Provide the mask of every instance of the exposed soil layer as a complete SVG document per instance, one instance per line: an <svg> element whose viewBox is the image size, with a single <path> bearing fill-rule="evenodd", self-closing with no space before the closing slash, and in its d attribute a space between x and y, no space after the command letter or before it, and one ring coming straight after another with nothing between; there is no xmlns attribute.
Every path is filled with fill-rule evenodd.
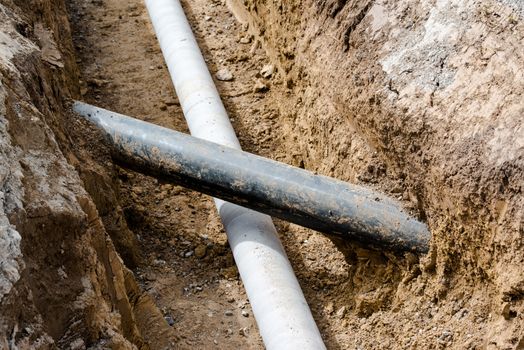
<svg viewBox="0 0 524 350"><path fill-rule="evenodd" d="M320 1L316 0L223 2L196 0L182 2L242 145L245 150L354 183L365 184L399 199L412 214L427 222L433 235L430 253L422 257L367 250L352 243L276 220L277 228L328 349L419 348L524 349L524 253L522 249L524 230L524 75L524 9L517 1ZM263 348L251 310L211 198L114 166L98 133L67 110L68 98L75 98L160 125L188 132L142 0L69 0L66 8L61 0L23 1L1 0L0 5L0 279L0 348L84 349Z"/></svg>

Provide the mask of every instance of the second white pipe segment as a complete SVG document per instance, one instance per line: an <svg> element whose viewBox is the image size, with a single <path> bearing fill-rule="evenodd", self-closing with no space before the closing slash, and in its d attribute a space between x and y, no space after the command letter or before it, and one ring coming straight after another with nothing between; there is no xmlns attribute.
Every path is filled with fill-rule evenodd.
<svg viewBox="0 0 524 350"><path fill-rule="evenodd" d="M229 242L256 319L260 333L267 349L326 349L322 339L278 236L270 217L220 200L214 199L227 233ZM228 117L182 8L178 0L145 0L156 33L188 125L192 135L203 139L234 148L241 149Z"/></svg>

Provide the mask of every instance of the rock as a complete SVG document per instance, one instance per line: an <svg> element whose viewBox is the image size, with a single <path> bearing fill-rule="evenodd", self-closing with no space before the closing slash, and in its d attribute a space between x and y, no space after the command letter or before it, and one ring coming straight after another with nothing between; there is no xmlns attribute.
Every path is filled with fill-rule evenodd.
<svg viewBox="0 0 524 350"><path fill-rule="evenodd" d="M453 339L453 334L452 332L448 330L444 330L442 334L439 336L438 341L439 344L443 344L444 345L450 343Z"/></svg>
<svg viewBox="0 0 524 350"><path fill-rule="evenodd" d="M246 310L242 310L241 315L242 313L242 316L247 318L248 316L249 318L249 314Z"/></svg>
<svg viewBox="0 0 524 350"><path fill-rule="evenodd" d="M213 18L210 16L206 16L204 17L205 21L209 21Z"/></svg>
<svg viewBox="0 0 524 350"><path fill-rule="evenodd" d="M501 311L501 315L505 318L503 319L509 320L514 317L516 316L516 312L511 310L511 306L510 303L506 302L502 304Z"/></svg>
<svg viewBox="0 0 524 350"><path fill-rule="evenodd" d="M195 249L195 251L194 252L196 257L200 259L206 256L206 252L207 248L205 245L198 245Z"/></svg>
<svg viewBox="0 0 524 350"><path fill-rule="evenodd" d="M189 258L187 257L191 257L194 253L193 251L187 251L184 255L184 257Z"/></svg>
<svg viewBox="0 0 524 350"><path fill-rule="evenodd" d="M169 325L170 327L174 326L175 322L172 316L170 315L166 315L164 318Z"/></svg>
<svg viewBox="0 0 524 350"><path fill-rule="evenodd" d="M268 85L261 80L259 79L258 78L255 82L253 89L253 92L258 93L260 93L268 91L269 89Z"/></svg>
<svg viewBox="0 0 524 350"><path fill-rule="evenodd" d="M70 342L69 348L72 350L81 350L86 349L86 346L83 340L79 338L77 339L71 343Z"/></svg>
<svg viewBox="0 0 524 350"><path fill-rule="evenodd" d="M243 37L241 38L240 38L239 42L242 44L247 44L251 43L251 37Z"/></svg>
<svg viewBox="0 0 524 350"><path fill-rule="evenodd" d="M96 78L87 80L87 84L90 86L97 87L95 88L100 88L110 83L109 82L109 81L102 79L94 79Z"/></svg>
<svg viewBox="0 0 524 350"><path fill-rule="evenodd" d="M261 70L260 73L263 77L267 79L271 77L274 73L275 67L274 69L274 65L270 64L266 64Z"/></svg>
<svg viewBox="0 0 524 350"><path fill-rule="evenodd" d="M180 104L176 99L172 98L168 98L164 100L165 105L168 106L180 105Z"/></svg>
<svg viewBox="0 0 524 350"><path fill-rule="evenodd" d="M334 310L334 306L333 302L330 302L326 305L325 310L326 314L332 314Z"/></svg>
<svg viewBox="0 0 524 350"><path fill-rule="evenodd" d="M230 267L221 269L221 275L226 278L229 279L233 279L237 278L238 274L238 270L236 266L232 266Z"/></svg>
<svg viewBox="0 0 524 350"><path fill-rule="evenodd" d="M226 310L224 313L225 316L233 316L233 311L231 310Z"/></svg>
<svg viewBox="0 0 524 350"><path fill-rule="evenodd" d="M132 192L138 195L139 195L143 194L143 188L139 186L135 186L132 188Z"/></svg>
<svg viewBox="0 0 524 350"><path fill-rule="evenodd" d="M249 329L248 327L244 327L239 329L239 335L246 337L249 335Z"/></svg>
<svg viewBox="0 0 524 350"><path fill-rule="evenodd" d="M237 63L238 62L243 62L249 60L249 56L245 54L241 53L239 53L235 58Z"/></svg>
<svg viewBox="0 0 524 350"><path fill-rule="evenodd" d="M229 81L233 80L233 76L231 72L226 68L222 68L215 74L216 78L221 81Z"/></svg>
<svg viewBox="0 0 524 350"><path fill-rule="evenodd" d="M159 267L164 266L166 265L166 261L161 259L156 259L153 261L153 265Z"/></svg>
<svg viewBox="0 0 524 350"><path fill-rule="evenodd" d="M336 315L337 318L341 319L345 316L346 310L346 308L347 307L343 306L337 310Z"/></svg>

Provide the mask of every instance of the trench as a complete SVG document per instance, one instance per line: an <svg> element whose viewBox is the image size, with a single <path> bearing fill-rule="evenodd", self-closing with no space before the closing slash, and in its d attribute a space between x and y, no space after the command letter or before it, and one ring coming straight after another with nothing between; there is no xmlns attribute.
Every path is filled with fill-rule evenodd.
<svg viewBox="0 0 524 350"><path fill-rule="evenodd" d="M143 290L153 297L165 320L175 329L180 347L263 348L251 310L213 203L209 197L119 168L116 183L127 223L136 236L141 259L134 272ZM146 11L141 1L106 0L102 1L71 1L70 8L77 59L81 72L82 93L84 101L176 130L187 132L187 128ZM232 14L223 2L192 1L183 3L188 17L212 74L226 68L234 76L231 81L215 80L243 149L263 156L304 166L296 146L291 156L284 139L298 137L289 134L281 118L279 106L294 103L285 85L275 74L265 79L259 72L272 63L261 46ZM346 243L333 241L313 231L276 220L278 231L328 348L345 348L349 336L346 315L355 303L346 295L353 287L352 277L358 268L358 274L387 269L377 281L398 281L400 274L389 267L383 254L363 251L364 258L356 256ZM359 311L366 315L388 305L388 295L380 297L378 302ZM372 261L367 267L354 267L359 258ZM261 82L269 87L268 91L254 92L255 85ZM144 336L155 349L155 340Z"/></svg>
<svg viewBox="0 0 524 350"><path fill-rule="evenodd" d="M118 168L120 200L129 226L136 235L142 260L134 272L142 288L153 297L168 323L175 329L180 347L263 348L251 310L213 203L209 197ZM103 2L71 2L73 33L83 84L83 100L160 125L186 132L186 126L145 9L141 1L107 0ZM256 48L251 40L238 40L250 36L223 4L219 2L195 1L184 5L212 74L225 67L233 74L233 81L217 81L217 85L244 149L276 159L282 158L287 152L279 145L282 132L274 104L283 94L277 84L269 92L253 93L253 87L261 69L270 62L260 46ZM343 255L328 239L305 229L290 229L288 224L278 223L278 228L295 269L304 271L299 277L327 342L335 345L336 333L327 318L334 318L324 308L334 308L331 291L347 278L348 266ZM152 348L156 348L155 340L145 335ZM318 277L317 269L324 273Z"/></svg>
<svg viewBox="0 0 524 350"><path fill-rule="evenodd" d="M272 33L268 24L266 42L260 42L236 2L194 0L182 2L202 51L244 150L349 182L365 184L400 199L414 216L425 219L430 212L434 225L439 226L438 247L421 261L414 255L399 255L367 250L360 246L277 220L275 224L328 349L369 348L441 347L451 343L460 336L463 345L478 342L483 328L472 331L470 325L491 323L488 305L492 308L493 291L476 289L476 268L464 268L474 276L468 280L449 272L459 269L461 247L454 251L452 235L456 235L467 244L483 244L474 234L461 236L461 230L452 226L462 220L472 233L482 226L482 219L448 218L444 202L453 195L439 193L445 186L425 168L427 159L421 149L435 147L433 161L439 166L440 148L423 142L439 142L425 135L432 135L431 122L406 125L407 109L393 116L380 112L381 96L375 95L373 84L385 73L374 64L365 75L341 77L335 67L314 63L309 71L295 66L303 51L291 51L285 46L301 33L288 32ZM113 238L120 255L133 271L142 291L149 295L173 333L159 333L181 348L263 348L252 312L213 202L209 197L114 166L113 186L126 221L133 235ZM70 0L69 5L83 101L183 132L188 131L144 5L140 0ZM361 61L353 48L361 42L357 28L370 11L376 10L372 3L318 2L332 8L333 22L325 21L323 29L335 35L327 39L315 34L304 50L315 51L316 41L329 40L330 53L349 70L357 68ZM147 325L141 327L142 336L152 349L161 349L166 340ZM329 80L347 83L355 90L328 92ZM273 5L259 7L259 16L269 21L279 17L268 10ZM278 30L294 29L291 21L279 23ZM389 82L387 93L388 99L399 91ZM280 57L272 48L281 44L283 48ZM474 262L481 259L475 252L470 254ZM338 33L343 40L337 44Z"/></svg>

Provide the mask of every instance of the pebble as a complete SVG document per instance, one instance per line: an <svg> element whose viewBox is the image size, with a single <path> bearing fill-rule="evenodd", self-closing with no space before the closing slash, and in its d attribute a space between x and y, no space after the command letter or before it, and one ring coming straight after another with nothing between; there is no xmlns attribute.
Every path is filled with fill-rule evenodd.
<svg viewBox="0 0 524 350"><path fill-rule="evenodd" d="M156 266L162 266L166 265L166 261L165 261L161 259L156 259L153 261L153 265Z"/></svg>
<svg viewBox="0 0 524 350"><path fill-rule="evenodd" d="M164 101L165 105L170 106L176 105L180 105L178 101L176 99L172 98L168 99L167 99Z"/></svg>
<svg viewBox="0 0 524 350"><path fill-rule="evenodd" d="M209 21L213 18L210 16L206 16L203 18L207 21Z"/></svg>
<svg viewBox="0 0 524 350"><path fill-rule="evenodd" d="M233 76L231 72L226 68L223 68L218 71L217 71L216 75L215 75L218 80L223 81L229 81L233 80Z"/></svg>
<svg viewBox="0 0 524 350"><path fill-rule="evenodd" d="M342 318L343 318L346 312L346 308L347 307L343 306L337 310L336 314L337 318L341 319Z"/></svg>
<svg viewBox="0 0 524 350"><path fill-rule="evenodd" d="M508 320L512 318L511 316L512 316L510 303L506 302L507 303L503 303L501 309L501 314L504 318L504 319Z"/></svg>
<svg viewBox="0 0 524 350"><path fill-rule="evenodd" d="M194 253L193 251L187 251L184 255L184 257L189 258L187 257L191 257Z"/></svg>
<svg viewBox="0 0 524 350"><path fill-rule="evenodd" d="M263 67L260 72L260 73L263 77L267 79L271 77L274 73L275 67L274 69L274 65L270 64L264 66Z"/></svg>
<svg viewBox="0 0 524 350"><path fill-rule="evenodd" d="M258 79L255 82L253 89L253 92L258 93L260 93L268 91L269 89L268 85L263 82L262 80Z"/></svg>
<svg viewBox="0 0 524 350"><path fill-rule="evenodd" d="M249 318L249 314L246 310L242 310L241 315L242 313L242 316L247 318L248 316Z"/></svg>
<svg viewBox="0 0 524 350"><path fill-rule="evenodd" d="M247 337L249 333L249 329L248 327L244 327L239 329L239 335L246 337Z"/></svg>
<svg viewBox="0 0 524 350"><path fill-rule="evenodd" d="M175 322L172 316L171 315L167 315L164 317L167 322L169 325L170 326L174 326Z"/></svg>
<svg viewBox="0 0 524 350"><path fill-rule="evenodd" d="M251 37L243 37L241 38L240 38L239 42L242 44L247 44L251 43Z"/></svg>
<svg viewBox="0 0 524 350"><path fill-rule="evenodd" d="M232 266L230 267L221 269L221 275L226 278L229 279L235 279L238 275L238 270L236 266Z"/></svg>
<svg viewBox="0 0 524 350"><path fill-rule="evenodd" d="M195 249L195 256L200 259L206 256L206 251L207 247L204 245L198 245Z"/></svg>
<svg viewBox="0 0 524 350"><path fill-rule="evenodd" d="M233 311L231 310L226 310L224 313L225 316L233 316Z"/></svg>

